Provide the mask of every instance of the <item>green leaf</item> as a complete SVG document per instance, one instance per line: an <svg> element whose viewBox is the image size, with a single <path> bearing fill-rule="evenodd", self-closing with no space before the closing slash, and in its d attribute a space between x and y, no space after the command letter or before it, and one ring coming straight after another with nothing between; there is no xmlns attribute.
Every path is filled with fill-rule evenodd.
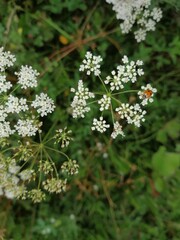
<svg viewBox="0 0 180 240"><path fill-rule="evenodd" d="M179 119L175 119L171 120L171 121L167 123L165 127L166 127L166 131L171 138L174 139L178 138L180 129L180 124L178 120Z"/></svg>
<svg viewBox="0 0 180 240"><path fill-rule="evenodd" d="M178 153L172 152L167 152L165 147L160 147L158 151L153 155L152 160L152 166L155 172L156 171L161 176L168 177L175 173L175 172L178 168L180 165L180 157Z"/></svg>
<svg viewBox="0 0 180 240"><path fill-rule="evenodd" d="M177 118L173 119L165 124L163 128L158 131L156 136L156 140L162 143L167 143L168 139L168 136L172 138L173 139L177 139L179 136L180 126L179 122Z"/></svg>
<svg viewBox="0 0 180 240"><path fill-rule="evenodd" d="M162 192L164 190L165 186L165 182L164 181L161 177L157 177L156 179L155 177L154 184L155 182L155 187L158 192Z"/></svg>
<svg viewBox="0 0 180 240"><path fill-rule="evenodd" d="M156 138L157 141L162 143L166 143L167 141L168 140L166 131L164 129L160 129L157 133Z"/></svg>

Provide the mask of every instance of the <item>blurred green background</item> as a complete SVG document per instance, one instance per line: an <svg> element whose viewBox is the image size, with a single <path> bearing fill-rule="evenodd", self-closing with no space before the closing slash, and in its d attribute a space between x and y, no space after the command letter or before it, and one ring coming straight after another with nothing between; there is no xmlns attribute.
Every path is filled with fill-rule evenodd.
<svg viewBox="0 0 180 240"><path fill-rule="evenodd" d="M29 201L8 200L0 196L0 239L15 240L129 240L180 240L180 190L179 157L180 145L177 141L180 127L178 113L180 102L177 91L180 74L180 0L153 1L160 4L163 11L163 19L158 23L155 32L149 32L145 41L139 44L134 39L133 33L126 35L122 35L117 21L110 5L104 1L66 0L16 0L12 1L0 0L0 45L13 52L17 56L16 69L22 64L31 65L41 73L37 92L46 91L56 101L57 109L44 123L44 130L48 129L52 122L57 121L60 127L68 126L73 132L74 139L67 151L71 158L77 160L80 166L80 173L73 178L67 192L61 195L52 195L44 202L40 204L34 204ZM111 142L108 136L90 132L90 125L93 117L97 113L97 108L87 115L87 119L73 120L70 114L70 104L73 96L70 92L70 87L76 87L78 80L84 77L77 71L87 49L104 58L104 64L102 68L105 77L120 61L123 55L128 55L132 60L140 59L144 61L144 68L145 74L135 86L139 87L149 82L158 90L154 103L148 107L146 121L140 129L129 127L125 129L126 137ZM95 89L99 82L86 77L87 84ZM10 72L8 77L13 82L14 76ZM58 161L57 155L53 161Z"/></svg>

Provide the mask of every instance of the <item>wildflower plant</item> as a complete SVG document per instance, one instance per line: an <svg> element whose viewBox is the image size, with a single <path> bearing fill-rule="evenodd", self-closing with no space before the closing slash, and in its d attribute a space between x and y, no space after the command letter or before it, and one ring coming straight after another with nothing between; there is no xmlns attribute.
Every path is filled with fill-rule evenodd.
<svg viewBox="0 0 180 240"><path fill-rule="evenodd" d="M128 33L136 26L137 30L134 31L134 35L137 42L140 42L145 40L147 32L152 31L154 31L156 27L156 23L157 23L161 20L162 16L162 11L160 8L156 7L152 8L151 5L151 0L106 0L106 2L113 5L112 9L116 12L116 18L123 21L120 25L121 30L123 34L127 34Z"/></svg>
<svg viewBox="0 0 180 240"><path fill-rule="evenodd" d="M129 124L133 125L136 127L140 127L145 120L146 110L142 108L150 102L153 102L153 97L157 90L149 84L140 88L142 89L130 90L126 88L136 83L141 76L145 74L142 68L143 62L140 60L134 61L130 61L126 55L122 59L122 64L118 65L108 76L102 78L99 62L97 62L97 67L94 66L94 59L103 59L99 56L92 56L92 53L86 52L85 59L80 67L80 71L85 73L89 77L90 73L98 78L100 83L99 91L94 92L89 90L85 85L84 80L79 80L78 84L78 88L76 91L74 88L70 90L75 94L73 100L71 104L72 110L72 114L73 118L84 118L86 113L91 110L91 105L95 103L99 111L99 116L93 119L91 127L92 131L97 131L101 133L105 132L109 129L111 129L111 137L114 139L119 135L123 137L125 136L124 129L124 125ZM132 93L136 93L140 101L132 103L122 101L122 95L131 94ZM109 114L111 117L111 121L109 121ZM91 61L89 60L89 56L91 56ZM97 75L97 68L99 74Z"/></svg>
<svg viewBox="0 0 180 240"><path fill-rule="evenodd" d="M54 127L50 128L48 133L44 134L41 128L43 124L42 117L46 116L55 110L55 106L54 102L46 93L42 93L34 95L32 89L38 86L37 78L40 74L30 66L21 66L20 70L15 73L17 80L13 85L7 78L7 68L12 67L16 60L15 56L0 47L0 141L1 145L0 158L0 194L12 199L16 198L21 199L30 199L34 202L40 202L46 198L47 193L59 193L65 191L68 183L68 175L73 175L78 173L79 166L75 160L71 160L66 153L62 152L59 147L67 147L72 139L70 130L64 129L58 129L54 135L51 133ZM55 162L53 158L55 153L63 157L61 162ZM27 89L33 94L27 94ZM67 160L62 164L63 159Z"/></svg>

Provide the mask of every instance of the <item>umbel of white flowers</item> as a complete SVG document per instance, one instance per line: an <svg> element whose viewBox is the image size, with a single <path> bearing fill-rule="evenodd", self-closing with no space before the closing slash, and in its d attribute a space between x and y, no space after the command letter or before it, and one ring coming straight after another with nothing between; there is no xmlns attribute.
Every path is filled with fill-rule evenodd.
<svg viewBox="0 0 180 240"><path fill-rule="evenodd" d="M21 137L30 136L34 136L40 128L41 124L38 120L40 116L42 117L48 115L46 114L51 113L55 110L55 105L52 99L48 97L47 93L41 93L35 96L35 99L31 101L27 100L26 97L18 97L14 96L14 93L17 88L25 89L30 88L37 87L37 78L39 74L37 70L33 70L31 66L21 66L19 72L15 72L15 75L17 75L17 83L14 87L11 82L6 79L6 74L5 72L7 68L12 66L16 60L15 56L9 52L5 52L1 46L0 51L0 138L7 137L17 132ZM10 122L8 119L12 119L12 115L14 115L14 119Z"/></svg>
<svg viewBox="0 0 180 240"><path fill-rule="evenodd" d="M99 78L101 85L101 90L97 94L92 92L88 88L84 86L83 80L79 80L77 91L73 87L71 90L75 95L71 104L72 110L72 114L73 118L77 118L81 117L84 118L86 113L90 111L90 105L97 103L100 113L99 119L94 117L91 129L102 133L112 126L104 119L104 115L107 115L108 111L111 118L112 118L113 126L113 130L111 134L111 138L115 138L119 135L124 136L123 128L120 122L124 122L124 119L127 124L133 124L137 127L141 127L141 122L145 122L145 118L146 111L141 107L153 102L153 95L158 91L149 84L142 86L140 90L125 90L128 82L133 84L137 81L140 76L144 75L144 72L142 68L143 62L139 60L135 61L130 61L126 55L122 59L122 64L117 66L115 70L111 71L111 74L109 75L103 80L101 76L100 62L103 60L100 56L93 56L91 52L87 52L79 70L85 72L89 77L90 73ZM136 93L141 101L140 103L128 104L130 103L123 103L120 98L121 98L122 94L129 94L132 93ZM98 99L91 102L88 101L92 98L94 99L97 95Z"/></svg>
<svg viewBox="0 0 180 240"><path fill-rule="evenodd" d="M138 30L134 31L135 39L139 42L145 40L147 32L152 31L154 31L156 27L156 23L160 21L162 17L162 13L161 9L156 7L152 8L151 7L151 0L106 0L106 2L113 5L112 9L115 11L117 19L123 21L120 25L121 31L125 34L129 33L132 29L134 25L137 25Z"/></svg>
<svg viewBox="0 0 180 240"><path fill-rule="evenodd" d="M38 119L54 111L55 105L52 99L44 92L34 96L30 96L26 94L28 88L34 88L38 86L37 78L39 73L30 66L21 66L19 71L14 73L17 77L17 82L14 84L7 80L6 73L6 69L13 66L16 60L15 56L1 48L0 49L0 196L2 195L10 199L25 199L29 198L34 202L40 202L45 199L47 193L59 193L65 191L68 183L68 176L74 175L78 173L79 166L76 161L71 159L64 153L57 148L61 146L61 148L67 147L72 139L71 134L72 132L66 128L57 130L53 137L42 134L40 128L42 124ZM52 158L52 150L66 158L66 160L57 171L56 166ZM38 133L39 139L36 143L34 136ZM49 146L47 143L51 144L53 141L56 146L54 149L53 144ZM16 97L16 91L18 88L18 93Z"/></svg>

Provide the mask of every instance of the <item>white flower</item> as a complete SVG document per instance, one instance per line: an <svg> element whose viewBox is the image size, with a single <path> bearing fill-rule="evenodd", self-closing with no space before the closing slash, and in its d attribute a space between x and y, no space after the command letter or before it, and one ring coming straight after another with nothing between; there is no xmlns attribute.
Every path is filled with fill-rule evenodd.
<svg viewBox="0 0 180 240"><path fill-rule="evenodd" d="M4 194L8 199L12 199L15 198L16 194L15 196L15 189L11 188L10 190L6 189L5 188Z"/></svg>
<svg viewBox="0 0 180 240"><path fill-rule="evenodd" d="M10 95L9 94L8 99L5 105L6 105L6 109L7 113L18 113L22 111L27 111L28 109L27 100L24 98L20 98L20 99L17 97L12 96L14 95Z"/></svg>
<svg viewBox="0 0 180 240"><path fill-rule="evenodd" d="M111 135L111 136L114 140L118 135L121 135L123 138L125 136L123 130L122 131L122 126L116 121L114 124L114 129Z"/></svg>
<svg viewBox="0 0 180 240"><path fill-rule="evenodd" d="M7 116L8 116L7 113L7 112L3 105L0 105L0 122L4 122Z"/></svg>
<svg viewBox="0 0 180 240"><path fill-rule="evenodd" d="M131 105L128 103L122 103L120 107L116 108L115 111L119 113L117 114L119 114L121 119L127 119L133 115L133 106L129 106Z"/></svg>
<svg viewBox="0 0 180 240"><path fill-rule="evenodd" d="M103 96L98 102L99 105L100 103L100 111L108 110L111 103L111 98L109 96L105 95L103 95Z"/></svg>
<svg viewBox="0 0 180 240"><path fill-rule="evenodd" d="M143 65L143 62L139 60L135 61L129 61L128 57L126 56L125 55L122 59L122 62L125 64L117 66L117 71L114 70L111 72L112 76L107 76L105 82L105 84L110 84L110 91L117 90L124 88L124 83L126 83L130 81L133 83L137 81L137 76L140 76L144 74L143 68L139 67Z"/></svg>
<svg viewBox="0 0 180 240"><path fill-rule="evenodd" d="M141 28L136 31L134 33L135 38L137 42L140 42L145 40L146 36L146 31L143 29Z"/></svg>
<svg viewBox="0 0 180 240"><path fill-rule="evenodd" d="M118 90L124 88L124 86L122 82L122 73L124 70L122 67L120 70L119 68L117 72L114 70L111 72L112 76L107 76L105 82L105 84L109 84L110 82L110 89L111 91L116 90Z"/></svg>
<svg viewBox="0 0 180 240"><path fill-rule="evenodd" d="M26 169L24 170L19 173L19 177L24 181L26 181L30 179L31 178L34 171L35 170L30 169Z"/></svg>
<svg viewBox="0 0 180 240"><path fill-rule="evenodd" d="M119 114L121 119L126 119L128 124L133 124L138 127L140 127L141 123L141 121L143 122L145 121L144 116L146 113L146 111L141 109L140 105L138 104L133 105L135 106L129 105L127 102L126 104L122 103L121 106L115 109L118 113Z"/></svg>
<svg viewBox="0 0 180 240"><path fill-rule="evenodd" d="M14 159L13 159L9 165L8 169L9 173L14 174L18 173L20 169L20 166L16 165L16 163ZM15 179L14 178L14 183L18 183L19 180Z"/></svg>
<svg viewBox="0 0 180 240"><path fill-rule="evenodd" d="M137 27L141 27L134 32L135 36L135 39L139 42L145 40L146 34L149 31L154 31L155 29L156 22L159 22L162 17L162 12L160 8L156 8L156 7L151 10L150 11L151 0L106 0L106 2L110 3L113 5L113 9L116 13L116 18L121 20L123 21L120 25L123 34L129 33L134 25L137 25Z"/></svg>
<svg viewBox="0 0 180 240"><path fill-rule="evenodd" d="M10 126L10 122L6 122L8 121L1 123L0 121L0 138L8 137L15 132L12 130L11 130Z"/></svg>
<svg viewBox="0 0 180 240"><path fill-rule="evenodd" d="M100 75L101 71L100 70L100 64L98 63L102 62L102 60L101 56L93 56L91 52L87 52L85 56L85 59L83 60L81 65L80 66L79 71L86 72L87 75L90 75L92 72L96 76Z"/></svg>
<svg viewBox="0 0 180 240"><path fill-rule="evenodd" d="M15 56L10 53L9 51L5 52L3 47L1 47L0 50L0 70L1 72L6 71L4 70L8 67L14 66L13 65L16 60Z"/></svg>
<svg viewBox="0 0 180 240"><path fill-rule="evenodd" d="M161 20L162 16L162 10L159 8L155 8L157 7L153 8L152 12L151 13L152 18L157 22L159 22Z"/></svg>
<svg viewBox="0 0 180 240"><path fill-rule="evenodd" d="M20 84L22 89L27 89L29 87L37 87L37 76L40 74L36 71L38 70L33 70L31 66L27 66L27 65L25 66L21 66L21 68L19 72L14 72L16 73L14 74L18 76L18 83Z"/></svg>
<svg viewBox="0 0 180 240"><path fill-rule="evenodd" d="M37 109L37 111L41 116L41 117L45 116L49 113L52 113L54 111L55 107L54 103L52 99L48 97L48 95L44 93L42 93L38 96L37 94L35 99L32 103L31 106Z"/></svg>
<svg viewBox="0 0 180 240"><path fill-rule="evenodd" d="M152 103L153 101L154 92L155 94L157 91L157 89L152 87L150 84L145 85L147 86L142 86L141 89L142 90L138 92L139 98L143 100L142 101L141 103L143 106L148 104L148 102Z"/></svg>
<svg viewBox="0 0 180 240"><path fill-rule="evenodd" d="M93 131L96 130L102 133L106 131L110 126L109 124L106 124L106 122L103 118L102 115L99 119L98 121L95 117L93 120L93 126L91 128Z"/></svg>
<svg viewBox="0 0 180 240"><path fill-rule="evenodd" d="M34 120L28 120L30 119L24 120L19 119L17 122L18 123L14 126L19 135L23 137L30 136L35 136L37 131L38 131L39 128L37 124L35 124Z"/></svg>
<svg viewBox="0 0 180 240"><path fill-rule="evenodd" d="M141 122L144 122L145 120L144 115L145 117L146 111L144 110L142 110L139 104L135 104L133 107L133 114L132 116L127 118L128 125L129 124L133 124L137 127L140 127L141 126Z"/></svg>
<svg viewBox="0 0 180 240"><path fill-rule="evenodd" d="M125 54L122 59L122 61L124 64L128 64L129 62L129 60L127 56Z"/></svg>
<svg viewBox="0 0 180 240"><path fill-rule="evenodd" d="M75 97L74 95L73 102L72 101L71 106L73 110L72 114L73 118L77 118L80 117L84 118L85 117L85 113L90 111L90 107L88 106L87 105L87 101L89 98L93 98L95 97L93 93L89 92L89 89L84 87L83 82L82 80L79 80L78 84L78 88L77 92L73 87L71 90L71 92L75 92Z"/></svg>
<svg viewBox="0 0 180 240"><path fill-rule="evenodd" d="M12 84L8 81L6 81L6 76L2 75L0 75L0 94L4 92L8 92L6 91L9 90L12 86Z"/></svg>

